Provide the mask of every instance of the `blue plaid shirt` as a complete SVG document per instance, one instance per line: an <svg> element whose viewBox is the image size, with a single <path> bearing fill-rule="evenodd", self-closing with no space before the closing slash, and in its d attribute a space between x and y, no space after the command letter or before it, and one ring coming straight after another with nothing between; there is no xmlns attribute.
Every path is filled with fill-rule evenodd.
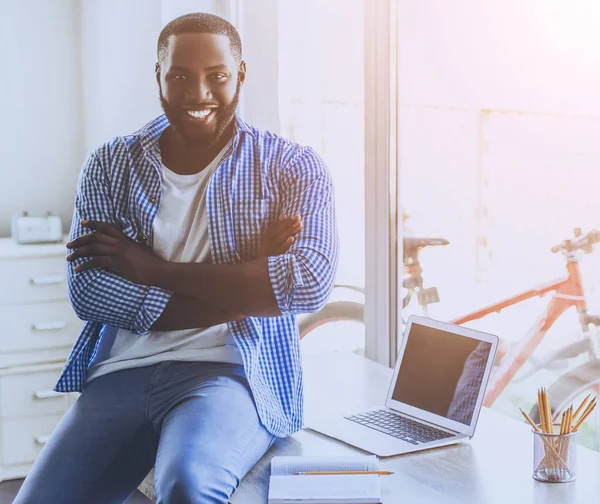
<svg viewBox="0 0 600 504"><path fill-rule="evenodd" d="M207 191L207 206L210 244L213 264L238 264L257 258L261 237L269 224L282 214L302 216L303 228L288 253L268 258L269 277L281 313L280 317L250 317L227 324L241 352L246 373L261 420L271 433L282 438L302 428L303 398L301 359L296 313L316 312L324 305L332 289L338 257L338 242L331 177L324 163L311 148L300 146L271 133L256 129L236 117L237 129L230 152L211 177ZM169 124L165 116L160 116L132 135L117 138L97 149L85 162L78 183L70 240L88 232L80 223L82 219L103 221L116 225L130 238L152 244L152 225L160 204L161 186L160 177L161 159L158 141L162 132ZM67 264L69 294L75 313L85 321L54 390L62 392L81 391L90 365L96 354L105 326L124 328L141 335L147 333L163 311L172 293L161 288L135 284L103 268L75 273L73 268L86 260L80 259Z"/></svg>

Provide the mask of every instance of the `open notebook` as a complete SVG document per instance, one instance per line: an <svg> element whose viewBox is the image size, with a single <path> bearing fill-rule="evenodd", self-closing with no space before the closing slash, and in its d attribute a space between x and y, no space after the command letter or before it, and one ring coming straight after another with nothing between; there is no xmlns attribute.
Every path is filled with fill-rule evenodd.
<svg viewBox="0 0 600 504"><path fill-rule="evenodd" d="M331 472L336 471L379 471L379 462L376 456L326 457L314 457L286 456L284 457L274 457L271 462L271 472L268 501L269 504L284 504L288 503L303 504L376 504L382 503L381 494L380 476L372 474L348 475L296 475L296 473L319 471Z"/></svg>

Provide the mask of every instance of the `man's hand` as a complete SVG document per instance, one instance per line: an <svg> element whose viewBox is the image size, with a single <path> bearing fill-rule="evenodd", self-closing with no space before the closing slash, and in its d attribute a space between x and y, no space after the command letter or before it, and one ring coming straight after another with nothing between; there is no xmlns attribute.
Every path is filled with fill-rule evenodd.
<svg viewBox="0 0 600 504"><path fill-rule="evenodd" d="M87 221L83 220L81 225L95 232L78 237L66 246L75 251L67 257L68 262L79 258L91 257L91 259L75 267L76 273L96 268L106 268L123 277L135 283L145 285L152 285L153 274L163 261L152 253L151 249L145 245L135 242L124 235L121 231L111 224L95 221Z"/></svg>
<svg viewBox="0 0 600 504"><path fill-rule="evenodd" d="M281 215L279 219L271 224L267 229L262 239L259 254L260 257L266 257L284 254L291 246L294 243L296 234L302 229L301 216L288 217L287 215Z"/></svg>

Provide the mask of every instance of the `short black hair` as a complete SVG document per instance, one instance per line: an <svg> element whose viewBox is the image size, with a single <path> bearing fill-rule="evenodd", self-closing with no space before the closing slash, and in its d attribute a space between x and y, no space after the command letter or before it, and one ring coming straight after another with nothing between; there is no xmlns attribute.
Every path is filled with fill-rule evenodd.
<svg viewBox="0 0 600 504"><path fill-rule="evenodd" d="M185 33L209 33L227 36L230 42L231 50L236 61L239 65L242 59L242 43L238 32L234 26L226 20L218 16L207 13L191 13L179 17L171 21L164 27L159 36L157 46L157 55L159 63L165 57L167 49L169 38L174 35Z"/></svg>

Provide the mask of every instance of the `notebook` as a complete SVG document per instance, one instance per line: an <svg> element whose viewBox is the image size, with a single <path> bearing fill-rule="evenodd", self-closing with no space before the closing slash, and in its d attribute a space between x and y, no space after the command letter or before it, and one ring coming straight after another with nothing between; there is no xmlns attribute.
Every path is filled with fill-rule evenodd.
<svg viewBox="0 0 600 504"><path fill-rule="evenodd" d="M291 456L273 457L271 464L271 473L268 498L268 504L381 504L381 493L380 476L375 474L313 475L295 474L306 472L323 471L327 472L348 471L379 471L379 462L376 456L361 456L327 457L309 457Z"/></svg>

